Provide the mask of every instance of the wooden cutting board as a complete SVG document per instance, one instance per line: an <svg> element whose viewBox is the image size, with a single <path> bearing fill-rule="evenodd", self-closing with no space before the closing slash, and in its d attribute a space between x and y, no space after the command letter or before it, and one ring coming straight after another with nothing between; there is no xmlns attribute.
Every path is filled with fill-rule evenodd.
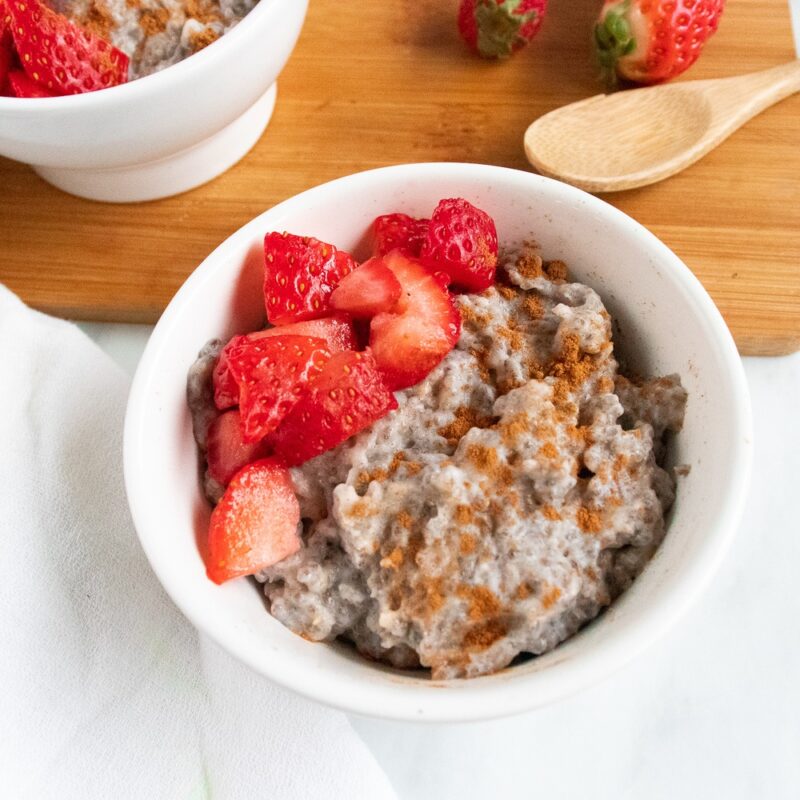
<svg viewBox="0 0 800 800"><path fill-rule="evenodd" d="M0 280L34 306L59 315L82 319L154 322L182 281L217 244L256 214L303 189L355 171L394 163L437 160L483 162L528 170L521 143L525 127L540 114L599 91L590 49L590 29L600 0L553 0L545 25L535 43L506 63L485 63L466 52L455 30L457 0L404 0L351 3L334 0L311 0L308 18L297 49L280 80L277 110L268 129L253 151L223 177L182 196L146 204L115 206L77 200L50 187L23 165L0 159ZM697 273L719 306L744 354L778 354L800 349L800 95L765 112L693 168L661 184L606 197L655 232ZM690 74L693 79L724 76L770 67L794 57L786 0L730 0L719 30Z"/></svg>

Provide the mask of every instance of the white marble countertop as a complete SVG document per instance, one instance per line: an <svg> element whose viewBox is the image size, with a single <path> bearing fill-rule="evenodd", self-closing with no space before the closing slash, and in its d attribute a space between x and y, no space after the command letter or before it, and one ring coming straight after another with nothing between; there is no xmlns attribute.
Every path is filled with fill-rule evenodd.
<svg viewBox="0 0 800 800"><path fill-rule="evenodd" d="M800 797L800 522L800 418L796 412L800 395L800 356L744 360L754 407L756 441L753 485L741 529L709 591L671 633L621 672L572 698L539 711L496 722L467 725L409 725L359 719L351 720L387 772L403 800L574 798L590 795L597 800L699 798L794 800ZM146 326L82 324L83 329L132 374L151 329Z"/></svg>

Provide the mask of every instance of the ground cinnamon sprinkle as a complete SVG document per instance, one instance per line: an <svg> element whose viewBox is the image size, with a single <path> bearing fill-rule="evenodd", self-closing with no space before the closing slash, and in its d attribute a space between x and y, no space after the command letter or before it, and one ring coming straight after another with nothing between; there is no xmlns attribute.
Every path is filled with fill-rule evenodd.
<svg viewBox="0 0 800 800"><path fill-rule="evenodd" d="M407 530L411 530L413 526L413 520L408 512L404 511L400 511L397 516L397 521L401 526Z"/></svg>
<svg viewBox="0 0 800 800"><path fill-rule="evenodd" d="M146 36L149 36L161 33L165 30L170 19L169 11L165 7L155 8L156 9L145 8L140 11L139 24Z"/></svg>
<svg viewBox="0 0 800 800"><path fill-rule="evenodd" d="M195 53L201 50L220 38L220 33L208 27L207 27L200 31L192 32L190 35L190 43L192 51Z"/></svg>
<svg viewBox="0 0 800 800"><path fill-rule="evenodd" d="M478 444L472 444L467 448L466 455L468 460L477 468L486 474L498 484L508 484L512 482L513 478L513 474L510 468L505 464L501 462L495 449Z"/></svg>
<svg viewBox="0 0 800 800"><path fill-rule="evenodd" d="M468 614L470 619L474 621L483 620L490 616L493 617L497 615L502 607L500 602L496 595L486 586L478 586L467 584L460 584L456 591L456 595L460 598L468 601Z"/></svg>
<svg viewBox="0 0 800 800"><path fill-rule="evenodd" d="M509 286L503 285L498 285L497 290L502 297L507 300L513 300L518 296L518 292L513 288Z"/></svg>
<svg viewBox="0 0 800 800"><path fill-rule="evenodd" d="M470 534L461 534L459 541L459 551L461 555L469 555L475 551L477 547L477 542L474 536Z"/></svg>
<svg viewBox="0 0 800 800"><path fill-rule="evenodd" d="M211 1L207 0L184 0L184 9L187 17L193 18L204 24L221 21L221 17L219 11Z"/></svg>
<svg viewBox="0 0 800 800"><path fill-rule="evenodd" d="M438 429L439 435L446 439L451 446L455 446L466 433L473 428L485 428L490 426L492 422L492 418L481 415L475 409L468 406L459 406L454 413L454 418L452 422Z"/></svg>
<svg viewBox="0 0 800 800"><path fill-rule="evenodd" d="M349 515L356 518L364 518L375 514L375 509L370 506L369 504L362 500L361 500L354 503L350 508Z"/></svg>
<svg viewBox="0 0 800 800"><path fill-rule="evenodd" d="M607 376L602 376L604 377L600 378L597 384L599 392L604 393L611 393L614 389L614 383L612 379Z"/></svg>
<svg viewBox="0 0 800 800"><path fill-rule="evenodd" d="M514 594L516 599L521 600L525 600L531 595L532 591L530 586L526 583L522 583L517 586Z"/></svg>
<svg viewBox="0 0 800 800"><path fill-rule="evenodd" d="M499 639L506 635L507 631L507 626L500 620L494 619L477 625L470 629L465 635L462 640L462 647L469 649L478 650L486 649Z"/></svg>
<svg viewBox="0 0 800 800"><path fill-rule="evenodd" d="M112 14L103 0L92 0L89 4L84 14L80 20L80 25L91 32L104 39L109 39L110 33L115 26L115 22Z"/></svg>
<svg viewBox="0 0 800 800"><path fill-rule="evenodd" d="M380 560L380 567L387 569L396 570L403 564L404 558L403 552L399 547L395 547L389 555Z"/></svg>
<svg viewBox="0 0 800 800"><path fill-rule="evenodd" d="M394 475L400 466L405 463L410 475L416 474L422 467L415 462L404 462L407 457L404 451L399 451L394 454L391 462L386 468L382 467L375 468L372 472L364 470L359 472L356 479L357 491L361 491L365 490L370 482L375 481L381 482Z"/></svg>
<svg viewBox="0 0 800 800"><path fill-rule="evenodd" d="M522 301L521 306L531 319L538 319L544 314L544 307L540 298L534 294L528 294Z"/></svg>
<svg viewBox="0 0 800 800"><path fill-rule="evenodd" d="M562 592L558 587L551 586L544 593L541 599L542 605L546 610L551 608L561 596Z"/></svg>
<svg viewBox="0 0 800 800"><path fill-rule="evenodd" d="M578 524L582 531L586 533L597 534L602 530L602 521L600 516L597 511L591 510L585 507L579 507L576 512L576 519Z"/></svg>
<svg viewBox="0 0 800 800"><path fill-rule="evenodd" d="M498 426L498 430L502 441L507 447L513 447L523 435L530 431L530 426L528 418L525 414L518 414Z"/></svg>
<svg viewBox="0 0 800 800"><path fill-rule="evenodd" d="M554 282L561 282L566 280L568 275L567 265L562 260L553 260L544 263L543 269L549 279Z"/></svg>
<svg viewBox="0 0 800 800"><path fill-rule="evenodd" d="M541 256L534 250L535 246L531 243L525 243L525 247L519 256L516 262L516 266L517 272L524 278L533 279L544 276L542 268L543 262Z"/></svg>
<svg viewBox="0 0 800 800"><path fill-rule="evenodd" d="M504 339L509 342L510 349L515 352L519 352L524 346L525 340L521 332L513 328L509 319L509 326L499 326L497 330L498 334Z"/></svg>
<svg viewBox="0 0 800 800"><path fill-rule="evenodd" d="M470 307L466 306L460 308L462 322L471 324L476 327L485 327L489 325L491 318L489 314L480 314Z"/></svg>
<svg viewBox="0 0 800 800"><path fill-rule="evenodd" d="M545 458L552 459L556 459L558 456L558 450L552 442L546 442L539 448L539 453Z"/></svg>
<svg viewBox="0 0 800 800"><path fill-rule="evenodd" d="M590 355L581 356L580 341L576 334L569 334L564 337L559 357L551 364L548 375L557 378L553 388L553 400L556 406L563 406L567 403L569 392L576 388L588 378L597 367Z"/></svg>
<svg viewBox="0 0 800 800"><path fill-rule="evenodd" d="M544 517L552 521L556 521L561 520L561 516L559 512L551 505L543 505L540 510Z"/></svg>
<svg viewBox="0 0 800 800"><path fill-rule="evenodd" d="M456 506L454 517L455 521L460 525L466 525L474 523L474 514L470 505L460 504Z"/></svg>
<svg viewBox="0 0 800 800"><path fill-rule="evenodd" d="M433 614L440 610L445 601L443 582L442 577L424 579L421 583L420 587L422 595L422 611L424 615Z"/></svg>
<svg viewBox="0 0 800 800"><path fill-rule="evenodd" d="M492 382L491 377L491 369L489 365L489 354L485 351L478 348L473 348L468 351L477 361L479 376L484 383L489 384Z"/></svg>
<svg viewBox="0 0 800 800"><path fill-rule="evenodd" d="M615 480L618 479L621 473L624 469L628 461L628 457L621 453L616 455L612 465L612 474Z"/></svg>

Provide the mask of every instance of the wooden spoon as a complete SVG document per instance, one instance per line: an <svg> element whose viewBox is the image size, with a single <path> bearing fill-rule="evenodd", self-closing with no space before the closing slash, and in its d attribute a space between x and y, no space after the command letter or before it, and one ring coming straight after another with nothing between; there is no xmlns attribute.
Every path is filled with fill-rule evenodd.
<svg viewBox="0 0 800 800"><path fill-rule="evenodd" d="M667 84L592 97L552 111L531 124L523 137L526 155L533 166L543 174L557 178L591 192L610 192L647 185L671 176L700 159L746 122L766 108L800 90L800 59L768 70L734 77Z"/></svg>

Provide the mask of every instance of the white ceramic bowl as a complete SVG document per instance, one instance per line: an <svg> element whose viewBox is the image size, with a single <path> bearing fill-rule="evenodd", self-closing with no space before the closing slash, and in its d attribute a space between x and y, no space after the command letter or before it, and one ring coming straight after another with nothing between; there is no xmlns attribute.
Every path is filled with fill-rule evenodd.
<svg viewBox="0 0 800 800"><path fill-rule="evenodd" d="M149 200L185 191L216 177L242 158L260 137L271 116L276 96L276 81L295 44L304 21L308 0L263 0L227 34L198 53L159 72L119 86L86 94L34 100L0 97L0 155L30 164L41 177L67 192L94 200L121 202Z"/></svg>
<svg viewBox="0 0 800 800"><path fill-rule="evenodd" d="M125 478L133 518L143 546L160 581L190 620L234 655L274 681L316 700L357 713L396 719L450 721L498 717L548 703L592 683L626 663L668 629L696 599L715 570L735 530L745 496L751 460L751 424L747 387L735 345L716 307L690 270L652 234L614 207L573 187L537 175L495 167L463 164L420 164L385 168L346 177L304 192L262 214L226 240L197 268L171 302L157 326L142 358L131 392L125 428ZM362 239L373 217L398 209L416 215L428 215L440 197L463 196L486 210L495 218L501 243L535 237L547 257L565 259L573 276L597 289L620 326L618 348L645 374L679 373L690 395L684 429L673 441L671 462L691 465L691 473L681 482L665 541L642 575L609 611L553 652L491 676L439 684L418 673L403 673L363 660L344 646L308 643L269 616L254 581L238 580L219 587L207 580L197 544L205 535L210 510L201 493L196 454L185 397L186 372L207 339L255 329L263 323L262 240L266 231L283 230L312 235L358 253Z"/></svg>

